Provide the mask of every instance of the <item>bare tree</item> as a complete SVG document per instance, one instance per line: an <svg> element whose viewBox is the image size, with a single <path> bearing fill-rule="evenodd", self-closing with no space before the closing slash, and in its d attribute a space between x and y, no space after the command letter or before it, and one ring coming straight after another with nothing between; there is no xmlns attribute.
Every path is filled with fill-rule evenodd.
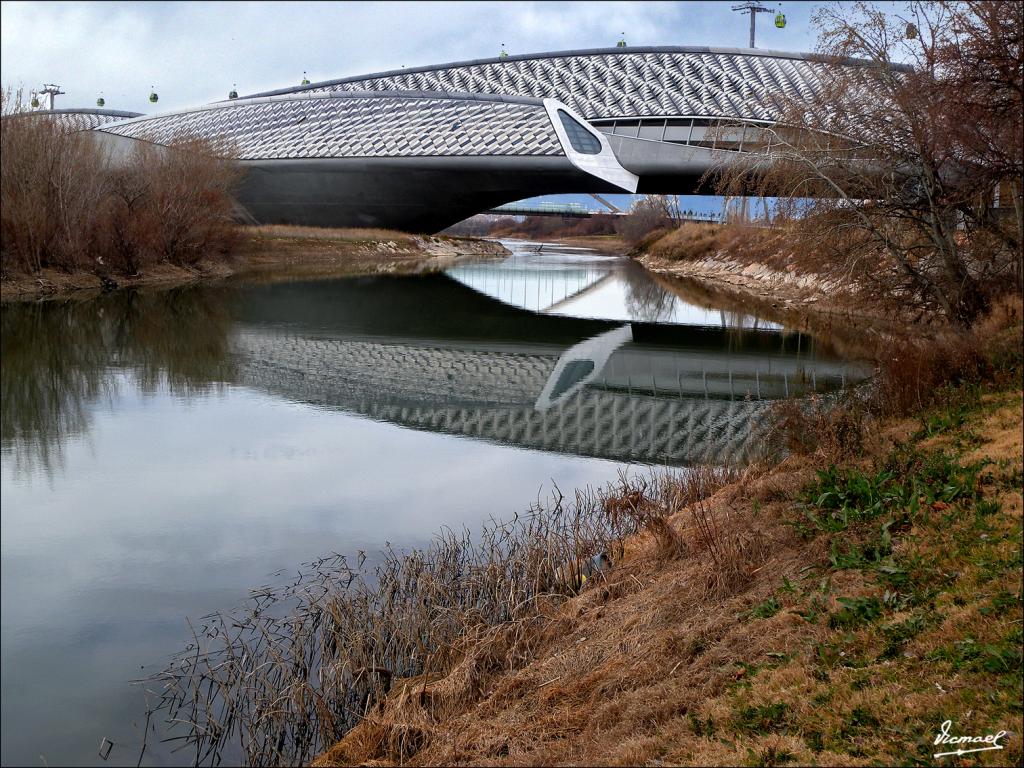
<svg viewBox="0 0 1024 768"><path fill-rule="evenodd" d="M616 220L616 232L630 243L637 243L650 233L660 229L673 229L679 226L682 221L682 215L679 208L677 196L663 195L645 195L634 202L626 215Z"/></svg>
<svg viewBox="0 0 1024 768"><path fill-rule="evenodd" d="M760 139L764 154L721 171L718 188L724 194L780 195L779 211L796 221L795 232L805 252L818 255L817 267L838 271L878 295L941 311L954 322L968 323L986 308L993 290L1022 284L1021 235L1022 108L1021 103L1021 4L978 0L971 2L910 2L904 14L888 14L869 4L826 6L815 16L822 59L818 89L811 95L776 100L781 120ZM850 57L864 61L862 66L849 66ZM993 206L998 195L1003 208Z"/></svg>
<svg viewBox="0 0 1024 768"><path fill-rule="evenodd" d="M114 158L90 131L78 131L44 113L29 112L20 91L4 90L0 128L0 273L35 273L44 268L135 274L145 264L163 260L180 265L192 265L205 255L215 257L225 252L233 242L235 204L232 194L240 179L241 169L229 160L231 148L183 137L173 140L167 148L139 141L126 157Z"/></svg>

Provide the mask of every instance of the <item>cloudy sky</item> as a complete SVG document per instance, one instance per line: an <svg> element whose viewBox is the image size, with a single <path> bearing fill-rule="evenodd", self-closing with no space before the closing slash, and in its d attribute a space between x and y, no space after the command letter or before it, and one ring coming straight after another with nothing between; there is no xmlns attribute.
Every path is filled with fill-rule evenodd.
<svg viewBox="0 0 1024 768"><path fill-rule="evenodd" d="M614 45L623 32L630 45L704 45L746 47L749 20L730 10L731 2L589 2L478 2L198 3L80 3L2 2L2 85L31 89L45 82L59 83L68 94L58 99L57 106L92 106L101 92L109 108L153 112L147 98L151 85L160 93L160 110L182 108L225 98L234 83L241 94L298 84L305 70L312 81L391 69L495 56L503 42L512 54ZM769 14L758 16L758 47L799 51L812 50L815 38L810 23L813 3L763 3L786 12L787 28L777 31Z"/></svg>

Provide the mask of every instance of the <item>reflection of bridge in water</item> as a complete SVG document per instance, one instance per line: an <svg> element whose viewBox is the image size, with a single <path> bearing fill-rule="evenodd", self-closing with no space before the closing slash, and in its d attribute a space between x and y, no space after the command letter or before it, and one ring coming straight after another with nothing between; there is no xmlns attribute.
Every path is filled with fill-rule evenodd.
<svg viewBox="0 0 1024 768"><path fill-rule="evenodd" d="M556 309L565 302L591 291L612 278L613 272L607 267L594 266L570 267L554 270L538 270L535 266L525 265L519 266L513 265L496 268L492 265L470 265L450 269L447 274L464 285L504 303L536 312L546 312Z"/></svg>
<svg viewBox="0 0 1024 768"><path fill-rule="evenodd" d="M441 275L415 281L414 293L401 294L412 283L383 279L323 283L312 301L308 283L302 290L304 307L291 306L288 285L261 289L266 300L247 298L247 311L234 341L238 361L237 382L294 400L351 412L406 427L488 440L528 448L639 462L683 464L703 460L723 462L751 457L757 423L775 398L832 391L863 375L859 368L835 358L806 337L778 332L629 324L538 315L498 303ZM423 307L453 309L452 313L425 312ZM380 298L372 320L364 314ZM277 320L290 316L287 328Z"/></svg>

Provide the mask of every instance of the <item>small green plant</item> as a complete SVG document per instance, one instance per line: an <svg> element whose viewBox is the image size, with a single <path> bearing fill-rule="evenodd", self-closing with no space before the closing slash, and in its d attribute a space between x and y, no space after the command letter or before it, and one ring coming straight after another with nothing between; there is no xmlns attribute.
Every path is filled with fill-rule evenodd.
<svg viewBox="0 0 1024 768"><path fill-rule="evenodd" d="M746 765L756 768L770 768L774 766L781 766L796 760L796 754L784 749L779 749L774 746L769 746L756 753L751 749L748 748Z"/></svg>
<svg viewBox="0 0 1024 768"><path fill-rule="evenodd" d="M906 644L924 630L929 623L924 614L916 613L903 621L886 624L882 628L882 633L887 643L881 654L881 658L888 659L897 657L903 650Z"/></svg>
<svg viewBox="0 0 1024 768"><path fill-rule="evenodd" d="M989 604L979 609L983 615L1002 615L1007 614L1014 608L1022 605L1022 593L1013 594L1006 590L1002 590L991 598Z"/></svg>
<svg viewBox="0 0 1024 768"><path fill-rule="evenodd" d="M831 628L851 629L866 623L870 623L880 617L883 613L883 603L876 597L854 597L850 598L840 597L836 599L843 607L829 617L829 624Z"/></svg>
<svg viewBox="0 0 1024 768"><path fill-rule="evenodd" d="M977 502L975 506L975 512L980 517L986 517L994 514L1000 510L1000 506L999 501L983 499Z"/></svg>
<svg viewBox="0 0 1024 768"><path fill-rule="evenodd" d="M858 706L853 708L846 720L845 726L844 730L854 731L866 728L876 729L880 725L880 721L865 707Z"/></svg>
<svg viewBox="0 0 1024 768"><path fill-rule="evenodd" d="M894 473L884 470L875 474L868 474L856 469L846 470L838 469L834 465L825 470L818 471L818 481L807 490L805 497L813 507L806 512L807 519L815 529L825 532L844 532L851 524L876 518L905 500L894 482Z"/></svg>
<svg viewBox="0 0 1024 768"><path fill-rule="evenodd" d="M929 660L936 660L948 662L954 671L967 670L978 672L987 672L995 674L1018 673L1022 666L1022 654L1019 638L1011 633L1004 641L996 643L979 643L973 638L969 637L937 649L928 655Z"/></svg>
<svg viewBox="0 0 1024 768"><path fill-rule="evenodd" d="M811 731L806 733L805 738L807 744L813 752L818 753L822 752L824 749L824 738L820 731Z"/></svg>
<svg viewBox="0 0 1024 768"><path fill-rule="evenodd" d="M713 719L709 716L706 720L702 720L697 714L690 712L688 717L691 728L696 736L701 737L706 737L710 738L714 736L715 732L715 725Z"/></svg>
<svg viewBox="0 0 1024 768"><path fill-rule="evenodd" d="M935 400L944 404L922 418L922 426L913 436L914 440L925 439L963 426L969 414L980 405L980 388L976 386L951 385L939 388L934 394Z"/></svg>
<svg viewBox="0 0 1024 768"><path fill-rule="evenodd" d="M735 722L738 729L749 732L763 734L784 731L791 719L791 712L788 704L781 702L775 702L759 706L748 706L740 711Z"/></svg>
<svg viewBox="0 0 1024 768"><path fill-rule="evenodd" d="M775 615L782 607L781 603L773 596L763 602L756 605L749 611L749 616L759 619L766 619Z"/></svg>

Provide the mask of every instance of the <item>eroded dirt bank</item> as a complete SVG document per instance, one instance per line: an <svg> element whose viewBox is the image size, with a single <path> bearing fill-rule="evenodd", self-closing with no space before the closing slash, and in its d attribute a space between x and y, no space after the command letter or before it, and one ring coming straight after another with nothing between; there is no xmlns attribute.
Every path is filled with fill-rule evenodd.
<svg viewBox="0 0 1024 768"><path fill-rule="evenodd" d="M846 274L833 269L829 259L809 258L798 252L791 235L785 227L772 229L740 224L686 224L678 229L654 234L636 246L630 255L653 274L682 279L703 286L706 290L790 315L813 316L820 321L830 319L852 326L896 330L910 326L931 324L936 319L927 312L912 310L909 305L891 301L885 304Z"/></svg>
<svg viewBox="0 0 1024 768"><path fill-rule="evenodd" d="M241 228L237 247L230 255L203 260L190 269L161 262L136 275L104 274L101 266L94 272L65 272L49 269L33 275L17 275L0 280L0 297L3 301L32 300L81 292L85 293L126 287L163 286L234 277L250 277L263 281L298 279L312 277L335 277L384 273L416 273L440 270L461 262L502 257L510 253L498 242L473 238L410 235L382 230L337 230L276 226Z"/></svg>

